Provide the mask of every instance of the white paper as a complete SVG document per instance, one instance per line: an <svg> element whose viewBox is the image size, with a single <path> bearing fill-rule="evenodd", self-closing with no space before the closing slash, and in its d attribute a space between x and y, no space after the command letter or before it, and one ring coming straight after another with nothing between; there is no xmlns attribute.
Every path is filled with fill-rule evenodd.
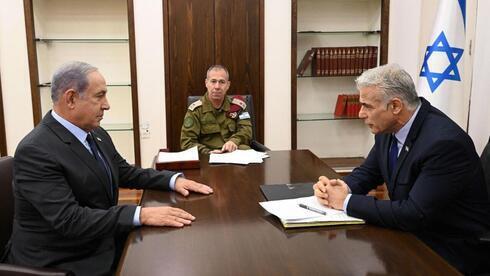
<svg viewBox="0 0 490 276"><path fill-rule="evenodd" d="M347 214L342 211L329 208L320 204L314 196L304 197L294 199L276 200L274 201L258 202L268 212L278 217L285 222L292 222L297 223L306 222L339 221L358 221L362 222L363 220L348 216ZM326 212L326 215L324 215L299 207L300 202L301 203L319 210Z"/></svg>
<svg viewBox="0 0 490 276"><path fill-rule="evenodd" d="M199 160L198 149L196 145L195 147L179 152L159 152L157 160L158 163L163 163L181 161L197 161Z"/></svg>
<svg viewBox="0 0 490 276"><path fill-rule="evenodd" d="M210 154L209 162L210 164L215 163L241 164L262 163L264 158L270 157L265 153L256 151L252 149L247 150L236 150L232 152L227 153L215 154Z"/></svg>

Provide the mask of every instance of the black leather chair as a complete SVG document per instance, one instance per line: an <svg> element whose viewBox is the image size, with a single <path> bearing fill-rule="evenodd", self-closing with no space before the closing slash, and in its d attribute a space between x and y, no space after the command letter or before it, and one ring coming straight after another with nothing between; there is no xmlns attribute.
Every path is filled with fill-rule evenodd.
<svg viewBox="0 0 490 276"><path fill-rule="evenodd" d="M0 157L0 251L0 257L4 255L6 247L11 235L14 213L13 179L13 157L8 156L4 157ZM33 275L55 276L70 275L74 275L71 272L59 269L27 267L29 266L22 266L0 263L0 275L22 275L26 276Z"/></svg>
<svg viewBox="0 0 490 276"><path fill-rule="evenodd" d="M253 104L253 100L252 95L248 94L245 95L239 95L243 97L244 97L245 101L247 105L247 108L251 118L252 128L252 139L250 145L251 148L257 151L265 152L271 150L256 140L256 131L255 116ZM188 106L201 98L201 96L188 96L187 102L187 106ZM234 95L226 95L231 98L232 97L236 95Z"/></svg>
<svg viewBox="0 0 490 276"><path fill-rule="evenodd" d="M484 171L485 180L486 182L487 190L490 200L490 138L489 141L483 151L481 157L482 166ZM490 245L490 232L488 232L481 236L480 237L480 241L485 243L489 243Z"/></svg>

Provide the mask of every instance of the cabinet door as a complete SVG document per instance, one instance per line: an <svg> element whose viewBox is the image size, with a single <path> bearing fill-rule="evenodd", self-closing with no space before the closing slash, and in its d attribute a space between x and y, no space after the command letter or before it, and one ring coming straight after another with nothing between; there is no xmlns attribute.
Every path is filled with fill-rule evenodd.
<svg viewBox="0 0 490 276"><path fill-rule="evenodd" d="M165 0L164 5L165 55L167 128L167 144L169 149L175 151L180 150L180 132L183 120L187 107L187 96L192 95L203 95L206 90L204 83L207 68L214 64L222 64L230 70L230 78L232 83L228 94L252 94L254 98L254 105L256 112L257 132L259 140L263 140L263 29L263 0Z"/></svg>
<svg viewBox="0 0 490 276"><path fill-rule="evenodd" d="M29 62L34 116L34 124L39 123L44 115L52 108L50 93L51 87L50 81L55 70L64 63L75 60L87 62L97 67L106 80L108 91L108 98L112 108L105 113L101 126L109 132L119 152L129 163L140 165L139 127L136 72L135 68L134 34L132 0L107 0L103 1L91 0L84 1L72 0L62 0L40 1L24 0L29 58Z"/></svg>
<svg viewBox="0 0 490 276"><path fill-rule="evenodd" d="M167 141L168 148L173 151L180 151L180 132L183 120L187 107L187 96L192 95L202 95L205 91L204 81L207 67L215 63L214 54L215 43L214 36L214 0L167 0L164 7L165 24L164 22L165 40L166 103Z"/></svg>
<svg viewBox="0 0 490 276"><path fill-rule="evenodd" d="M6 138L5 125L4 117L3 104L2 92L1 85L1 79L0 82L0 156L6 156L7 154Z"/></svg>

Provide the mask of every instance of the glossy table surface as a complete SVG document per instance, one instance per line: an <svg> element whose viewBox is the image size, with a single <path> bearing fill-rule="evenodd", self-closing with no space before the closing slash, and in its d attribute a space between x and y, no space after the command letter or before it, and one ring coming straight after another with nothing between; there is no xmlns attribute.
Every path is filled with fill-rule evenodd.
<svg viewBox="0 0 490 276"><path fill-rule="evenodd" d="M186 177L209 185L216 191L210 196L193 194L188 199L174 193L148 190L143 193L142 206L156 206L169 205L179 207L197 216L192 225L179 229L173 228L141 227L130 233L118 270L119 275L367 275L457 275L457 271L411 234L368 225L284 229L277 218L264 211L257 202L265 200L258 187L262 184L275 184L313 182L321 175L336 177L336 173L308 150L292 151L272 151L264 163L245 166L237 165L208 165L206 160L202 160L200 169L185 171Z"/></svg>

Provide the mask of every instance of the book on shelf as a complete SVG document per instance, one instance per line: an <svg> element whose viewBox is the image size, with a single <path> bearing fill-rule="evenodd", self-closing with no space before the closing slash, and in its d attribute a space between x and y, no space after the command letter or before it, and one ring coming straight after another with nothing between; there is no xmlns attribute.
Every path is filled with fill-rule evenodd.
<svg viewBox="0 0 490 276"><path fill-rule="evenodd" d="M363 61L364 48L362 47L356 47L356 54L355 69L355 73L356 75L360 75L362 72L362 59Z"/></svg>
<svg viewBox="0 0 490 276"><path fill-rule="evenodd" d="M297 75L299 76L303 76L307 68L310 64L315 54L313 50L311 49L309 50L307 50L302 60L297 69Z"/></svg>
<svg viewBox="0 0 490 276"><path fill-rule="evenodd" d="M321 76L322 74L322 70L323 66L322 63L323 59L321 57L321 49L319 48L312 48L314 55L313 61L311 64L311 75L314 76Z"/></svg>
<svg viewBox="0 0 490 276"><path fill-rule="evenodd" d="M350 118L350 117L354 117L353 114L355 114L355 95L348 95L347 106L346 111L347 109L346 116Z"/></svg>
<svg viewBox="0 0 490 276"><path fill-rule="evenodd" d="M378 47L372 46L371 47L371 57L370 61L369 68L373 68L377 66L378 52Z"/></svg>
<svg viewBox="0 0 490 276"><path fill-rule="evenodd" d="M339 116L343 116L346 114L347 100L347 95L343 94L339 94L337 97L337 100L334 113L334 116L339 117Z"/></svg>
<svg viewBox="0 0 490 276"><path fill-rule="evenodd" d="M341 48L339 49L340 55L339 54L340 58L340 75L347 75L346 71L347 69L347 53L346 48Z"/></svg>
<svg viewBox="0 0 490 276"><path fill-rule="evenodd" d="M331 76L337 76L338 74L338 56L339 58L338 52L338 48L332 48L332 57L331 55L332 63L332 67Z"/></svg>
<svg viewBox="0 0 490 276"><path fill-rule="evenodd" d="M378 46L357 46L355 47L315 47L311 49L310 56L312 60L307 59L308 51L298 68L298 75L302 75L311 61L312 76L345 76L358 75L369 69L377 66L378 52Z"/></svg>
<svg viewBox="0 0 490 276"><path fill-rule="evenodd" d="M159 152L155 161L155 169L160 170L174 170L193 169L200 168L200 164L198 150L196 145L195 147L182 151L178 152L174 152L162 151Z"/></svg>
<svg viewBox="0 0 490 276"><path fill-rule="evenodd" d="M279 218L284 228L310 227L323 226L357 224L363 224L366 222L361 219L349 216L343 211L329 208L319 203L315 196L310 196L304 197L290 199L277 200L262 202L258 203L268 212Z"/></svg>
<svg viewBox="0 0 490 276"><path fill-rule="evenodd" d="M360 110L361 105L359 101L359 94L339 94L337 97L337 101L335 106L334 115L336 117L338 117L357 118Z"/></svg>

